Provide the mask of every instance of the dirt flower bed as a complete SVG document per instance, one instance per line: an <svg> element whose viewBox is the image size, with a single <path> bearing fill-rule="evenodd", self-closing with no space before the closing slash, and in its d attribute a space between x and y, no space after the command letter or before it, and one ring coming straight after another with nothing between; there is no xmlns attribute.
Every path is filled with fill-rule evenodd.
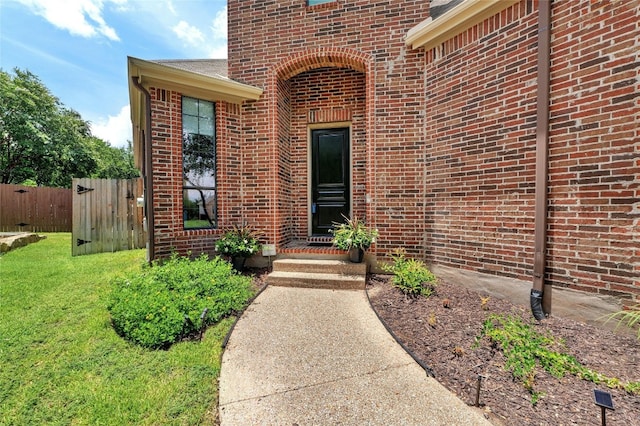
<svg viewBox="0 0 640 426"><path fill-rule="evenodd" d="M621 389L610 389L604 384L597 384L570 375L559 379L536 367L533 388L538 401L532 405L532 394L504 368L506 356L485 337L476 345L476 337L480 335L483 322L492 314L518 316L528 324L532 318L528 305L517 306L505 300L485 297L479 293L441 280L435 294L428 298L409 298L390 285L388 276L374 275L369 277L367 291L374 309L394 334L420 359L434 371L436 379L470 405L475 404L478 376L482 375L480 407L492 423L499 425L601 425L600 408L594 405L593 389L602 389L612 393L615 411L607 411L607 425L640 425L640 396L630 394ZM616 378L623 382L640 382L640 343L632 336L623 336L607 330L563 318L552 317L532 326L535 331L552 334L558 340L564 341L563 352L573 356L583 365L608 377Z"/></svg>

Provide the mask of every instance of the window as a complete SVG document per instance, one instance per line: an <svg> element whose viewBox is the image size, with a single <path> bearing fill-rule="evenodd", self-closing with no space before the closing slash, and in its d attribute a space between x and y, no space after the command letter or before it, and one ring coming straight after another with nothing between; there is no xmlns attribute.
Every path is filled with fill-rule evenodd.
<svg viewBox="0 0 640 426"><path fill-rule="evenodd" d="M334 2L337 0L308 0L308 6L320 5L321 4Z"/></svg>
<svg viewBox="0 0 640 426"><path fill-rule="evenodd" d="M212 102L186 97L182 97L182 123L183 145L182 155L183 165L183 221L185 229L215 228L217 220L216 169L215 118L215 107Z"/></svg>

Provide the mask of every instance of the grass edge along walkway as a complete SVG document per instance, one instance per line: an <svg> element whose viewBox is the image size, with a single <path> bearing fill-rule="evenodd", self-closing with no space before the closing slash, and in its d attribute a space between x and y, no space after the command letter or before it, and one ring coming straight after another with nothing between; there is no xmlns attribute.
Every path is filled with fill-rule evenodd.
<svg viewBox="0 0 640 426"><path fill-rule="evenodd" d="M218 378L220 369L221 343L233 319L228 319L207 330L202 342L181 342L164 351L153 351L140 348L125 341L114 332L105 306L112 276L139 269L144 261L145 250L138 250L71 257L71 234L46 234L47 239L0 256L0 357L2 364L0 371L0 424L12 425L33 424L89 424L93 425L152 424L214 424L217 417Z"/></svg>

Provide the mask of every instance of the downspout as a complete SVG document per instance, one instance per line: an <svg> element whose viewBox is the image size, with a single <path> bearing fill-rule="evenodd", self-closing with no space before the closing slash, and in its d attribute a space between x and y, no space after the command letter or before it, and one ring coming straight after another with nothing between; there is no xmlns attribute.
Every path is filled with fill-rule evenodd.
<svg viewBox="0 0 640 426"><path fill-rule="evenodd" d="M153 175L151 149L151 97L149 93L139 82L139 77L134 76L131 78L134 86L143 93L145 100L145 123L143 151L144 158L143 165L143 175L145 192L144 196L145 208L145 215L147 222L148 250L148 261L150 262L154 259L155 253L154 235L155 231L154 220L153 197Z"/></svg>
<svg viewBox="0 0 640 426"><path fill-rule="evenodd" d="M536 157L535 198L535 239L533 273L533 286L530 299L532 313L538 321L546 317L551 313L551 286L545 282L546 245L547 235L547 198L549 134L550 63L550 37L551 15L551 0L540 0L538 16L537 95Z"/></svg>

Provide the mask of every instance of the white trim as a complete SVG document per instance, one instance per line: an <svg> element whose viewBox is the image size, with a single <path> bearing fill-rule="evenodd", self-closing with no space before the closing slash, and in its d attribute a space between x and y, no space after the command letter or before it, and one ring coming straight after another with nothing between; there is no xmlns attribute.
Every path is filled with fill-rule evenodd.
<svg viewBox="0 0 640 426"><path fill-rule="evenodd" d="M405 44L413 49L423 48L428 50L445 41L452 38L473 26L498 13L521 0L466 0L435 19L429 18L410 29L407 33L405 39Z"/></svg>
<svg viewBox="0 0 640 426"><path fill-rule="evenodd" d="M241 103L247 100L258 100L263 93L263 89L237 82L219 75L209 76L169 66L132 57L128 57L128 70L129 80L133 77L137 77L142 85L146 88L152 86L177 91L184 95L211 101L226 101L232 103ZM135 88L129 83L131 93Z"/></svg>

